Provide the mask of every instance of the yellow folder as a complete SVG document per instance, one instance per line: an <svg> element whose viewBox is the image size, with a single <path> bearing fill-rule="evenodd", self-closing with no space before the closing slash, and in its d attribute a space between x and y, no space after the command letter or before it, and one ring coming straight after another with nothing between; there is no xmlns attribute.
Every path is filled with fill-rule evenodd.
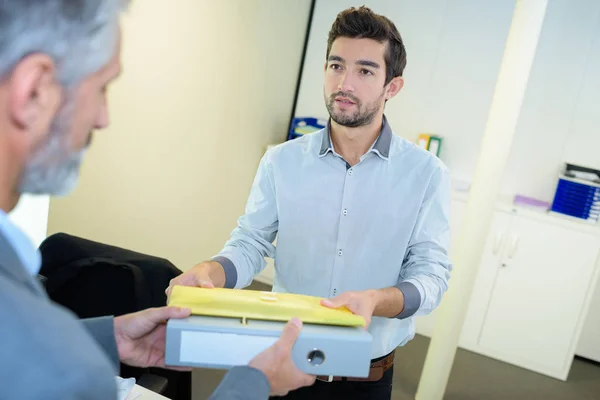
<svg viewBox="0 0 600 400"><path fill-rule="evenodd" d="M365 326L365 319L361 316L355 315L345 307L333 309L320 305L321 298L303 295L245 290L212 288L208 289L203 288L180 286L174 286L169 297L168 305L189 308L194 315L198 315L280 321L284 322L296 317L306 323L346 326Z"/></svg>

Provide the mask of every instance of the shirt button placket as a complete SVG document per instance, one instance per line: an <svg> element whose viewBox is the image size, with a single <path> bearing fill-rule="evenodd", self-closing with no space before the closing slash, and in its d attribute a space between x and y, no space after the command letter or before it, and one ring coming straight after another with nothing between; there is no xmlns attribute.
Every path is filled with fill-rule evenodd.
<svg viewBox="0 0 600 400"><path fill-rule="evenodd" d="M338 228L337 249L337 256L334 265L334 269L332 275L331 295L336 296L338 295L339 277L344 275L343 273L345 261L343 258L344 253L343 246L347 229L347 225L348 221L344 218L349 215L348 209L344 204L347 202L346 197L351 190L349 192L349 186L353 186L353 180L349 178L352 177L354 173L354 167L349 167L346 172L347 173L343 191L342 200L343 207L341 213L343 217L340 220Z"/></svg>

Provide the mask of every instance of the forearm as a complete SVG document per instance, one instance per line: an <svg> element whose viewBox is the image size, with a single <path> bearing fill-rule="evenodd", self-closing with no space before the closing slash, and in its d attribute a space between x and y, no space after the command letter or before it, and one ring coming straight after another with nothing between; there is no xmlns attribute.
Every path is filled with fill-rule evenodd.
<svg viewBox="0 0 600 400"><path fill-rule="evenodd" d="M381 317L393 318L402 313L404 309L404 295L402 291L395 287L390 287L381 289L368 291L373 296L375 304L373 315Z"/></svg>
<svg viewBox="0 0 600 400"><path fill-rule="evenodd" d="M209 260L198 264L193 268L198 268L202 270L208 277L214 286L218 288L224 288L227 280L226 272L223 265L219 262L215 260Z"/></svg>

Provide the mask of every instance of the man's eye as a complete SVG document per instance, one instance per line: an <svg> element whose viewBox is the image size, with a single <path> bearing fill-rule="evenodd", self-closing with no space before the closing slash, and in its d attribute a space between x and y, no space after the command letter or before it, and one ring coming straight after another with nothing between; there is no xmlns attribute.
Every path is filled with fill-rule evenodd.
<svg viewBox="0 0 600 400"><path fill-rule="evenodd" d="M342 67L338 64L331 64L330 67L331 69L336 70L340 70Z"/></svg>
<svg viewBox="0 0 600 400"><path fill-rule="evenodd" d="M367 76L372 75L374 74L370 71L366 69L363 69L359 72L362 74Z"/></svg>

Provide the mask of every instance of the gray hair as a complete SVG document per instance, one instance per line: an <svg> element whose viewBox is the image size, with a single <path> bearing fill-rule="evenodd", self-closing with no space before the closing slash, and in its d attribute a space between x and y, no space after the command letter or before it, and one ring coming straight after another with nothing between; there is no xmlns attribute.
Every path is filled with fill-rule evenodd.
<svg viewBox="0 0 600 400"><path fill-rule="evenodd" d="M0 0L0 80L9 75L20 60L32 53L42 53L51 57L57 65L57 77L62 86L68 88L75 86L85 78L99 70L109 62L114 52L117 42L119 14L127 7L131 0Z"/></svg>
<svg viewBox="0 0 600 400"><path fill-rule="evenodd" d="M90 75L106 66L115 53L119 31L118 26L120 13L128 6L131 0L0 0L0 81L9 76L20 61L29 54L39 53L46 54L54 60L57 70L57 79L64 91L63 105L53 120L44 143L36 148L26 162L19 186L19 193L48 194L60 195L68 193L76 184L79 174L79 169L85 150L72 151L69 134L75 103L74 94L79 83Z"/></svg>

